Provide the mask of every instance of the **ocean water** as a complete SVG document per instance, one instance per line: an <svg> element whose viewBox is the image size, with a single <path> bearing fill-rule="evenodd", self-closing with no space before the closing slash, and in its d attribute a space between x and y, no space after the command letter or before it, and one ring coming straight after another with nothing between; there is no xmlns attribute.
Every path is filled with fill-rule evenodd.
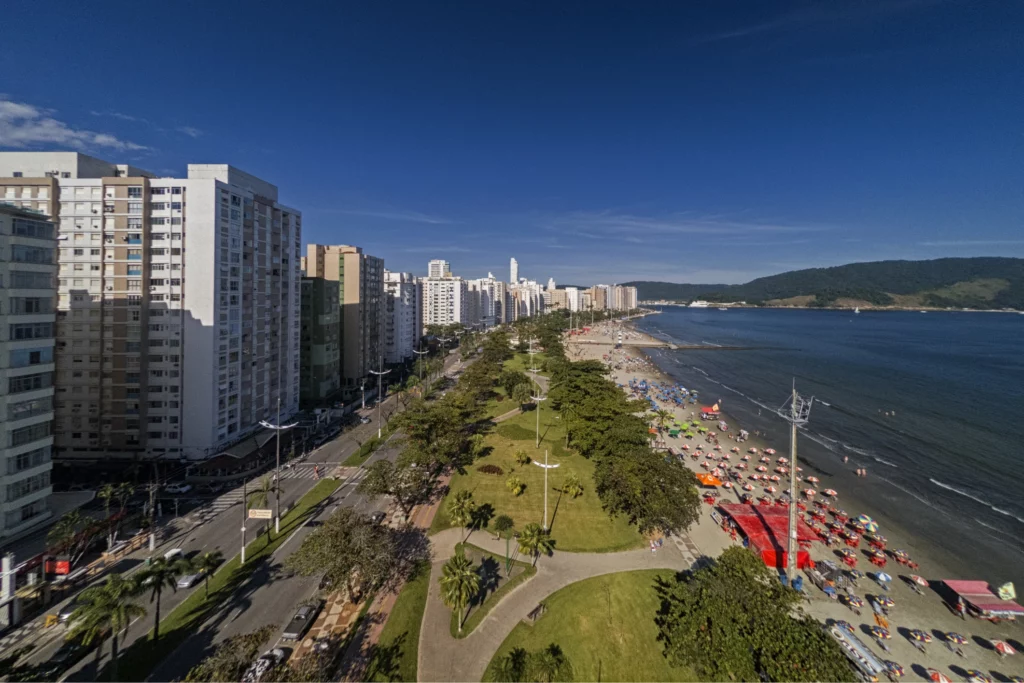
<svg viewBox="0 0 1024 683"><path fill-rule="evenodd" d="M754 309L719 310L666 307L663 312L638 322L638 328L656 337L682 344L706 345L709 350L655 349L648 354L661 369L688 388L697 388L707 403L720 399L723 410L748 429L765 431L779 451L789 448L788 424L775 414L787 399L794 379L801 395L815 398L808 425L800 431L799 456L803 463L831 477L845 507L852 513L867 511L910 535L915 550L939 561L953 576L928 578L980 578L996 584L1012 579L1024 591L1024 315L938 312L862 312ZM715 345L754 347L743 351L712 350ZM869 469L867 479L852 476L857 466ZM848 503L862 501L865 511Z"/></svg>

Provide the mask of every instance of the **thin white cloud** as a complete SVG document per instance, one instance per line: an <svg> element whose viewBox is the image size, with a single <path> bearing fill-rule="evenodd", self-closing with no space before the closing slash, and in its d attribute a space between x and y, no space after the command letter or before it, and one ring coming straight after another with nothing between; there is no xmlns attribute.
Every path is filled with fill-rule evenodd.
<svg viewBox="0 0 1024 683"><path fill-rule="evenodd" d="M144 119L112 110L102 112L96 111L90 111L91 115L99 117L109 117L131 122L141 122L146 123L148 122Z"/></svg>
<svg viewBox="0 0 1024 683"><path fill-rule="evenodd" d="M1019 245L1024 245L1024 240L993 239L995 240L949 240L929 241L917 243L921 246L930 247L959 247L982 246Z"/></svg>
<svg viewBox="0 0 1024 683"><path fill-rule="evenodd" d="M188 126L182 126L176 128L177 131L183 134L193 138L197 138L202 135L202 131L194 127Z"/></svg>
<svg viewBox="0 0 1024 683"><path fill-rule="evenodd" d="M318 212L323 213L338 214L359 216L404 222L419 223L438 225L455 223L455 221L443 217L433 216L419 212L396 209L325 209Z"/></svg>
<svg viewBox="0 0 1024 683"><path fill-rule="evenodd" d="M107 148L122 151L141 151L149 148L130 141L120 139L114 135L77 128L55 118L54 111L15 101L0 96L0 147L19 149L54 146L66 146L81 150L96 148Z"/></svg>
<svg viewBox="0 0 1024 683"><path fill-rule="evenodd" d="M434 246L408 247L401 250L406 253L425 253L444 254L449 252L458 253L469 253L474 250L465 247L449 245L443 246Z"/></svg>
<svg viewBox="0 0 1024 683"><path fill-rule="evenodd" d="M611 211L595 212L576 212L549 218L543 222L547 228L576 236L603 240L616 237L623 239L653 235L680 234L727 235L743 235L820 232L830 230L833 226L799 224L768 221L729 220L722 217L706 218L686 213L679 213L657 216L642 216Z"/></svg>

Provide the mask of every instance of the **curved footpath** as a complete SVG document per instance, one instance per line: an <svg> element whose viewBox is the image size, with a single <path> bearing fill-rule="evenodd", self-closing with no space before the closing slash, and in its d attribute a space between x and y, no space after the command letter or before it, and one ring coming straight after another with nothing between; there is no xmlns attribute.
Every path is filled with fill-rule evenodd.
<svg viewBox="0 0 1024 683"><path fill-rule="evenodd" d="M683 548L692 545L684 535L682 547L668 542L654 554L648 549L611 553L583 553L555 552L553 556L539 558L536 574L503 597L471 634L461 640L450 636L450 610L441 601L438 581L444 563L454 552L455 545L463 540L464 529L448 529L431 537L432 564L427 601L420 633L418 656L418 681L481 681L492 657L513 628L550 594L570 584L590 577L617 572L648 569L666 569L681 570L689 568L697 557ZM500 557L505 555L505 540L496 541L487 531L471 533L469 542Z"/></svg>

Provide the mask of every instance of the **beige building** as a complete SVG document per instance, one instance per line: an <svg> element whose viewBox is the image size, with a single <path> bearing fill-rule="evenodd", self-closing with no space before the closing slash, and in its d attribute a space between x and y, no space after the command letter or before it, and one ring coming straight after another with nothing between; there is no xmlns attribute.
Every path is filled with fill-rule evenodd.
<svg viewBox="0 0 1024 683"><path fill-rule="evenodd" d="M341 308L340 336L341 344L341 373L343 387L350 393L369 383L371 370L378 370L384 355L384 325L386 313L384 298L384 259L364 254L359 247L343 245L332 246L308 244L306 255L306 276L321 278L338 283Z"/></svg>
<svg viewBox="0 0 1024 683"><path fill-rule="evenodd" d="M38 213L11 207L0 202L0 540L19 534L52 517L48 502L51 492L53 422L56 273L56 232L54 224Z"/></svg>
<svg viewBox="0 0 1024 683"><path fill-rule="evenodd" d="M276 186L226 165L189 165L186 178L158 178L128 166L111 164L76 153L0 153L0 196L46 205L60 225L56 376L56 448L59 458L83 461L148 457L204 459L255 430L262 419L276 419L278 398L283 419L298 409L299 335L299 251L301 240L301 214L278 203Z"/></svg>

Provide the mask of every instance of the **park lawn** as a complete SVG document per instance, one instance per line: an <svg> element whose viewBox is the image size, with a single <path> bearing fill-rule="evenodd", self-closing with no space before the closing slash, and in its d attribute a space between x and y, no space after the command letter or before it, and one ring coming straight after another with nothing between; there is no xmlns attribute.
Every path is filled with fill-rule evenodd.
<svg viewBox="0 0 1024 683"><path fill-rule="evenodd" d="M493 387L494 394L483 407L484 417L489 418L494 418L518 408L513 401L508 400L506 392L501 387Z"/></svg>
<svg viewBox="0 0 1024 683"><path fill-rule="evenodd" d="M427 599L430 576L430 563L423 562L413 578L406 582L399 594L382 631L366 672L369 681L416 681L418 669L418 644L422 619Z"/></svg>
<svg viewBox="0 0 1024 683"><path fill-rule="evenodd" d="M457 614L453 610L450 621L450 634L453 638L460 639L469 635L483 620L490 611L510 592L516 587L536 574L536 568L531 564L519 561L513 560L514 567L511 580L504 580L496 589L487 594L481 604L471 604L467 616L460 632ZM480 574L483 559L489 560L503 576L505 559L469 543L461 543L456 546L456 554L461 550L473 559L478 573ZM511 551L515 553L516 547L512 543Z"/></svg>
<svg viewBox="0 0 1024 683"><path fill-rule="evenodd" d="M673 573L665 570L641 570L600 576L574 583L554 593L544 600L547 610L535 624L518 623L500 647L489 665L485 680L497 680L492 676L495 663L518 646L532 653L554 643L560 646L573 666L575 681L697 681L695 673L687 667L672 667L662 654L662 645L657 640L658 630L653 620L661 604L654 585L659 575L669 579Z"/></svg>
<svg viewBox="0 0 1024 683"><path fill-rule="evenodd" d="M544 469L532 464L516 465L514 452L521 448L540 462L544 462L544 448L549 450L549 464L559 463L561 467L550 471L548 492L551 535L555 542L555 549L572 552L616 552L645 546L645 540L634 527L621 517L613 519L603 510L593 483L594 463L564 448L565 432L556 416L542 406L540 419L542 438L540 449L535 448L535 414L532 410L500 423L485 437L484 444L492 449L488 455L478 459L462 474L454 473L449 486L449 495L462 490L471 490L478 508L490 505L495 516L505 514L511 516L518 530L532 522L541 523L544 511ZM580 476L585 492L574 500L556 490L573 470ZM431 533L452 527L444 501L431 525ZM527 487L524 493L516 498L504 486L510 472L519 477ZM488 464L500 466L504 473L496 475L480 473L477 468Z"/></svg>
<svg viewBox="0 0 1024 683"><path fill-rule="evenodd" d="M531 366L530 354L526 353L516 353L512 358L504 362L503 369L512 370L517 370L530 375L529 370ZM546 358L544 353L539 352L534 354L534 359L533 361L534 367L541 368ZM549 373L542 371L538 371L539 375L548 376Z"/></svg>
<svg viewBox="0 0 1024 683"><path fill-rule="evenodd" d="M118 673L120 680L146 680L151 671L204 623L225 601L229 599L256 570L262 559L269 556L312 515L318 506L340 486L341 480L327 479L318 483L297 502L295 506L281 518L281 534L271 535L269 544L264 533L246 545L246 563L242 566L239 554L224 563L209 579L209 598L203 583L199 583L185 600L162 618L160 625L160 639L155 646L151 643L152 632L136 641L122 653L119 659ZM109 676L109 664L96 680L107 680Z"/></svg>

